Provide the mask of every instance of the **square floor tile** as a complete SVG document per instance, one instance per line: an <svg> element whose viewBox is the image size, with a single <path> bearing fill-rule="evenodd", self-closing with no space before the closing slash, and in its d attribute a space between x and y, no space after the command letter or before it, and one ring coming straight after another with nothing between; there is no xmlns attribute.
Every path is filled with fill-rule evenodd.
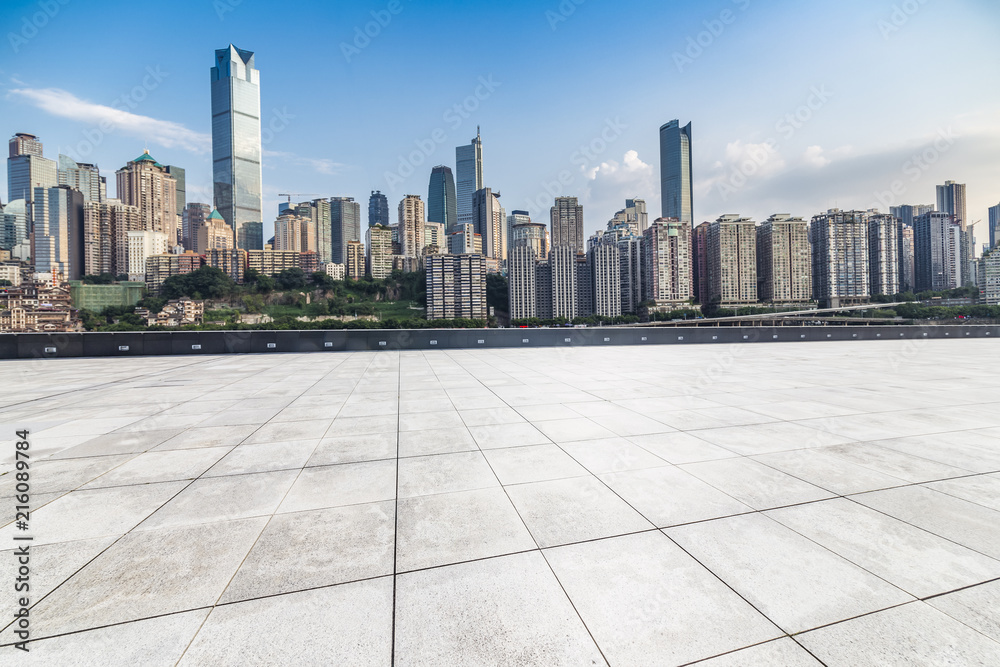
<svg viewBox="0 0 1000 667"><path fill-rule="evenodd" d="M551 443L550 440L531 424L525 423L478 426L469 427L470 432L480 448L484 449L543 444Z"/></svg>
<svg viewBox="0 0 1000 667"><path fill-rule="evenodd" d="M627 439L668 462L674 464L690 463L725 458L731 458L737 456L734 452L710 443L694 435L682 432L672 432L648 435L632 436Z"/></svg>
<svg viewBox="0 0 1000 667"><path fill-rule="evenodd" d="M482 452L477 451L399 459L398 464L398 488L397 493L399 498L469 490L501 485Z"/></svg>
<svg viewBox="0 0 1000 667"><path fill-rule="evenodd" d="M609 438L607 439L588 440L577 442L567 442L560 445L566 452L593 474L598 474L668 465L667 462L623 438Z"/></svg>
<svg viewBox="0 0 1000 667"><path fill-rule="evenodd" d="M835 495L830 492L747 458L734 458L683 465L681 468L755 509L759 510L829 498Z"/></svg>
<svg viewBox="0 0 1000 667"><path fill-rule="evenodd" d="M994 581L929 599L927 603L957 620L991 638L1000 643L1000 618L995 611L1000 608L1000 581Z"/></svg>
<svg viewBox="0 0 1000 667"><path fill-rule="evenodd" d="M558 446L551 444L483 450L483 453L502 484L509 485L588 475L591 474Z"/></svg>
<svg viewBox="0 0 1000 667"><path fill-rule="evenodd" d="M399 453L401 457L406 457L469 451L474 450L478 451L479 447L465 426L451 428L405 431L399 432Z"/></svg>
<svg viewBox="0 0 1000 667"><path fill-rule="evenodd" d="M387 460L307 468L303 469L288 492L277 511L284 513L382 501L396 498L396 460Z"/></svg>
<svg viewBox="0 0 1000 667"><path fill-rule="evenodd" d="M393 432L380 433L361 435L328 437L322 439L308 462L308 466L319 466L343 463L350 463L395 458L397 449L397 434Z"/></svg>

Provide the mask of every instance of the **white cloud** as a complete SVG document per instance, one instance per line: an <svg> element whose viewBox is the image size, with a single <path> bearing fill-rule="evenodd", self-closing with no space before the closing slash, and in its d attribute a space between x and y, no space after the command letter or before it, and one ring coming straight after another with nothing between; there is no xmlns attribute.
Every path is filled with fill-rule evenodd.
<svg viewBox="0 0 1000 667"><path fill-rule="evenodd" d="M209 152L211 147L210 135L193 131L178 123L136 114L125 109L93 103L79 98L67 91L55 88L34 89L29 87L9 90L11 94L50 114L93 125L96 132L103 134L117 132L168 148L179 148L200 154Z"/></svg>
<svg viewBox="0 0 1000 667"><path fill-rule="evenodd" d="M291 152L263 150L263 158L276 158L287 162L294 165L303 166L310 168L319 173L327 175L336 175L341 173L348 169L349 165L324 158L317 158L301 157Z"/></svg>
<svg viewBox="0 0 1000 667"><path fill-rule="evenodd" d="M820 146L808 146L803 156L804 163L808 165L820 168L830 164L831 159L825 156L823 148Z"/></svg>

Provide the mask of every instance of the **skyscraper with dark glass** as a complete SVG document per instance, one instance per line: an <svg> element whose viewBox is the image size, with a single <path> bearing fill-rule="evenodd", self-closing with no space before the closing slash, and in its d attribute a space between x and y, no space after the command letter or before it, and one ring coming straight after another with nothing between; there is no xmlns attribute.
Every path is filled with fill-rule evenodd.
<svg viewBox="0 0 1000 667"><path fill-rule="evenodd" d="M673 218L693 225L693 183L691 161L691 122L682 128L676 119L660 127L661 203L661 217Z"/></svg>
<svg viewBox="0 0 1000 667"><path fill-rule="evenodd" d="M329 201L331 222L332 257L331 262L347 265L348 255L348 244L352 241L361 241L360 204L351 197L331 197Z"/></svg>
<svg viewBox="0 0 1000 667"><path fill-rule="evenodd" d="M368 220L369 228L380 224L387 227L390 225L389 210L387 197L379 191L372 191L369 201L368 214Z"/></svg>
<svg viewBox="0 0 1000 667"><path fill-rule="evenodd" d="M456 147L456 182L457 216L458 222L464 224L474 222L473 203L475 193L484 188L483 169L483 146L478 126L477 129L477 136L467 145Z"/></svg>
<svg viewBox="0 0 1000 667"><path fill-rule="evenodd" d="M446 231L458 222L457 217L457 204L455 182L451 169L446 166L437 166L432 169L430 179L427 206L427 222L443 223Z"/></svg>
<svg viewBox="0 0 1000 667"><path fill-rule="evenodd" d="M237 48L231 44L227 48L215 51L215 65L211 70L211 82L214 200L215 207L236 233L237 239L246 238L239 233L244 222L262 222L262 203L261 140L259 72L254 66L254 53Z"/></svg>

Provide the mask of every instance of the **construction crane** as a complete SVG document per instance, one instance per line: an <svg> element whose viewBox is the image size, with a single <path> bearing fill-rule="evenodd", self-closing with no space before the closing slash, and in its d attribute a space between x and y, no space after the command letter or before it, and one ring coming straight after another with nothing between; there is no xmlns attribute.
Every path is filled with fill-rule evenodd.
<svg viewBox="0 0 1000 667"><path fill-rule="evenodd" d="M278 196L287 198L287 203L290 205L293 197L314 196L321 196L317 193L279 193Z"/></svg>

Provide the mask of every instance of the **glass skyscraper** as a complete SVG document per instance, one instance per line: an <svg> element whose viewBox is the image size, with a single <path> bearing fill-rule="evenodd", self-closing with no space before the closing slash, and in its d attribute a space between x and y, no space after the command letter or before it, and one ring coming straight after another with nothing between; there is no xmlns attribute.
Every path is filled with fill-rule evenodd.
<svg viewBox="0 0 1000 667"><path fill-rule="evenodd" d="M360 218L360 204L351 197L331 197L329 201L331 222L332 256L332 262L346 265L348 257L348 243L352 241L361 241Z"/></svg>
<svg viewBox="0 0 1000 667"><path fill-rule="evenodd" d="M388 227L390 225L388 201L386 196L379 191L372 191L369 201L368 216L368 222L370 228L379 225Z"/></svg>
<svg viewBox="0 0 1000 667"><path fill-rule="evenodd" d="M674 218L693 225L693 183L691 161L691 122L683 127L679 127L679 121L675 119L660 127L661 197L661 216L665 218Z"/></svg>
<svg viewBox="0 0 1000 667"><path fill-rule="evenodd" d="M478 126L477 135L469 145L460 146L456 148L456 183L457 205L457 221L461 224L474 223L473 200L475 193L483 188L483 169L482 142Z"/></svg>
<svg viewBox="0 0 1000 667"><path fill-rule="evenodd" d="M237 240L246 237L239 232L244 223L262 221L261 123L260 116L259 72L254 66L254 53L231 45L227 48L215 51L215 65L211 71L212 124L214 191L214 206L236 233Z"/></svg>
<svg viewBox="0 0 1000 667"><path fill-rule="evenodd" d="M995 248L1000 242L1000 204L999 204L988 209L989 239L990 248Z"/></svg>
<svg viewBox="0 0 1000 667"><path fill-rule="evenodd" d="M427 221L441 223L445 226L446 231L457 223L457 206L455 182L451 169L446 166L436 166L432 170L430 178L427 207Z"/></svg>

